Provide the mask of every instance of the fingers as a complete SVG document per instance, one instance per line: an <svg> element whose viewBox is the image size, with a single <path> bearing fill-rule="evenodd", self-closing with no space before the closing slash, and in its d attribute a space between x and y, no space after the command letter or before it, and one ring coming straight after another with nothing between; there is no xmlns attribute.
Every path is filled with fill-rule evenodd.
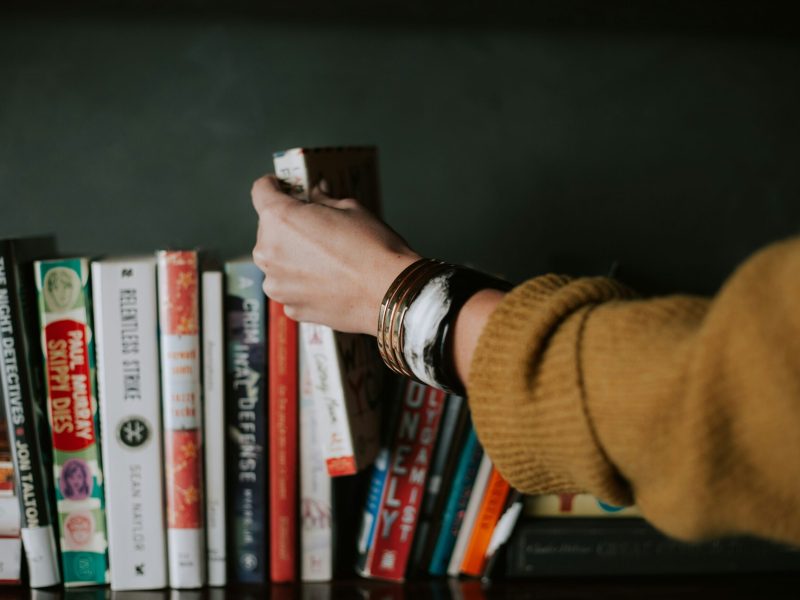
<svg viewBox="0 0 800 600"><path fill-rule="evenodd" d="M342 209L351 209L357 207L358 203L352 199L337 199L333 198L328 195L329 189L327 182L323 179L317 185L313 187L309 194L309 199L314 203L319 204L333 208Z"/></svg>
<svg viewBox="0 0 800 600"><path fill-rule="evenodd" d="M254 208L259 215L264 211L275 206L291 204L296 201L290 196L282 191L280 182L275 175L268 174L255 181L251 189L251 197Z"/></svg>

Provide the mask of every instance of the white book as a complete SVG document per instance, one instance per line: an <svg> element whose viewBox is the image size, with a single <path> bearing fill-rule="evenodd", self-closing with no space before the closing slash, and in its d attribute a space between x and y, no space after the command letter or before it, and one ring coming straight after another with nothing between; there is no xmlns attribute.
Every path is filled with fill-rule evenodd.
<svg viewBox="0 0 800 600"><path fill-rule="evenodd" d="M167 585L166 546L163 507L164 500L156 288L156 262L150 256L100 260L92 264L94 320L101 427L101 447L105 473L106 510L111 589L116 590L157 589Z"/></svg>
<svg viewBox="0 0 800 600"><path fill-rule="evenodd" d="M225 465L224 454L225 414L224 398L225 388L224 305L223 274L219 271L207 271L202 273L202 325L203 363L203 392L206 516L206 526L208 582L209 586L224 586L227 582L226 546Z"/></svg>
<svg viewBox="0 0 800 600"><path fill-rule="evenodd" d="M376 349L374 341L364 336L335 332L328 327L302 324L300 330L300 345L308 355L311 366L315 402L323 443L323 454L329 474L333 476L352 475L372 463L379 449L379 396L382 389L385 369ZM276 175L289 187L292 194L307 202L311 187L325 179L333 197L353 197L378 214L380 206L376 150L370 147L345 147L341 148L297 148L273 154Z"/></svg>
<svg viewBox="0 0 800 600"><path fill-rule="evenodd" d="M375 365L374 342L362 336L335 332L329 327L308 323L300 323L300 346L308 358L311 381L313 388L312 396L317 414L321 439L322 454L329 475L333 477L354 474L373 461L379 449L379 428L376 402L382 383L382 365Z"/></svg>
<svg viewBox="0 0 800 600"><path fill-rule="evenodd" d="M19 503L12 491L0 490L0 584L19 584L21 576L22 551L20 533L20 518ZM6 468L13 471L10 465L0 464L0 469Z"/></svg>
<svg viewBox="0 0 800 600"><path fill-rule="evenodd" d="M299 354L299 400L300 442L299 446L300 472L301 559L300 564L302 581L311 582L332 580L333 570L332 482L323 459L317 412L314 406L313 388L307 355L301 350Z"/></svg>
<svg viewBox="0 0 800 600"><path fill-rule="evenodd" d="M202 403L198 257L197 251L166 250L157 252L158 296L162 395L162 418L164 438L165 488L167 520L167 547L169 586L175 589L201 588L206 582L205 519L203 504Z"/></svg>
<svg viewBox="0 0 800 600"><path fill-rule="evenodd" d="M492 464L488 454L484 452L473 486L471 495L467 505L448 567L448 576L457 577L460 573L463 560L485 492L492 469Z"/></svg>

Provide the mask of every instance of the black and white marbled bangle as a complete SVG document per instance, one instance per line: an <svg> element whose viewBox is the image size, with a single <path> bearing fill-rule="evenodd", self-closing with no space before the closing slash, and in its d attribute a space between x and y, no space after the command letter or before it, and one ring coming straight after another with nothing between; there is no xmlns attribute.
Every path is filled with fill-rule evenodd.
<svg viewBox="0 0 800 600"><path fill-rule="evenodd" d="M445 269L436 273L422 285L404 312L400 337L403 357L408 368L418 380L428 385L453 393L464 395L465 391L455 369L453 346L453 332L456 319L462 307L476 293L484 289L510 290L512 286L507 282L474 270L447 264Z"/></svg>

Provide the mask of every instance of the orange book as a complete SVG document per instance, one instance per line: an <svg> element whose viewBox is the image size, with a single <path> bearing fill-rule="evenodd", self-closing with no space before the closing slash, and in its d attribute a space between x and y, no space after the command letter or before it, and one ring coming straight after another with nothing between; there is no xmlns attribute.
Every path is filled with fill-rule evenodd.
<svg viewBox="0 0 800 600"><path fill-rule="evenodd" d="M486 489L464 557L461 567L461 572L466 575L475 576L481 576L485 567L487 550L493 533L498 521L504 510L510 489L510 485L505 481L496 468L493 466Z"/></svg>

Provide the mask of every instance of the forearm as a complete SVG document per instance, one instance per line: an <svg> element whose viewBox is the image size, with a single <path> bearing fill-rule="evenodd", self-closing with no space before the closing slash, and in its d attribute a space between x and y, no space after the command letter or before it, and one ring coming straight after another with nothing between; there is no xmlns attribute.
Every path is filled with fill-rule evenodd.
<svg viewBox="0 0 800 600"><path fill-rule="evenodd" d="M479 292L470 298L461 309L456 319L453 335L453 358L459 378L466 387L468 381L471 362L481 333L492 312L504 297L505 293L497 290L487 289Z"/></svg>
<svg viewBox="0 0 800 600"><path fill-rule="evenodd" d="M529 493L588 491L612 503L636 502L649 520L669 534L691 539L745 532L800 543L800 487L797 483L800 459L800 313L794 305L800 293L800 240L771 247L744 264L715 299L675 297L652 300L628 300L624 289L606 279L576 280L554 277L538 278L515 289L496 307L483 330L471 365L469 395L477 432L489 455L512 484Z"/></svg>

